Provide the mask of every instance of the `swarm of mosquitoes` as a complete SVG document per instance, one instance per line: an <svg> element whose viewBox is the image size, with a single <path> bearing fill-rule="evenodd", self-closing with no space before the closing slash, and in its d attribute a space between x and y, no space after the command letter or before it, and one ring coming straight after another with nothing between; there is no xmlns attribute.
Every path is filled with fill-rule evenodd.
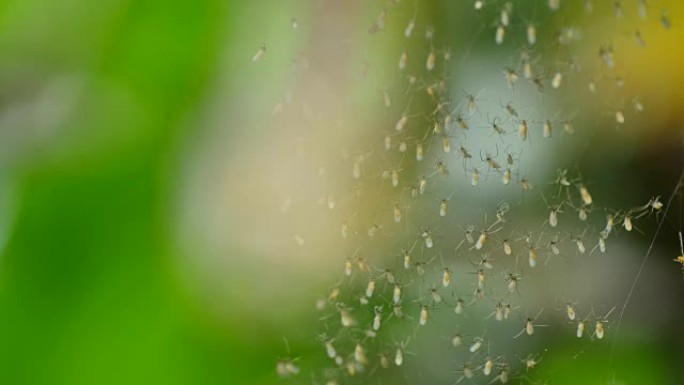
<svg viewBox="0 0 684 385"><path fill-rule="evenodd" d="M425 39L426 55L402 49L393 68L401 75L401 97L408 100L402 111L394 112L387 127L379 130L377 144L362 151L344 151L341 155L349 174L339 176L359 183L350 194L331 194L322 200L323 206L332 211L384 190L394 197L370 219L352 213L335 230L350 248L340 265L340 280L314 304L320 313L320 345L329 367L312 377L314 383L338 384L361 381L393 366L400 368L411 354L410 345L432 322L434 313L452 312L456 331L443 343L461 351L465 360L453 367L453 382L503 383L524 378L542 362L544 352L519 355L493 354L494 341L483 333L475 336L458 331L462 317L483 318L482 322L513 323L510 339L532 338L541 324L545 309L519 311L526 279L558 258L605 252L614 233L639 231L637 222L665 215L666 205L658 195L636 207L613 210L596 205L590 186L577 170L558 168L555 180L538 182L554 192L550 196L535 192L531 178L522 168L521 159L526 153L509 149L533 148L558 135L575 136L574 115L537 117L517 107L515 96L508 103L497 102L501 113L481 126L481 95L464 92L458 98L450 87L448 69L454 53L449 47L438 49L435 45L437 31L429 25L420 25L414 13L410 19L398 18L405 25L401 39ZM580 37L580 29L568 24L544 39L537 35L542 23L528 21L516 12L513 1L475 0L469 10L486 21L483 34L491 33L491 44L502 46L512 39L520 43L519 56L494 75L510 90L527 87L539 94L563 90L568 82L585 82L585 92L596 94L603 78L622 86L625 79L608 74L620 58L609 44L598 45L596 58L605 72L598 76L586 76L573 49ZM500 201L481 224L464 224L453 221L454 180L462 181L464 188L478 188L484 183L507 189L520 189L521 202ZM566 299L556 311L573 338L601 341L608 333L615 307L599 312ZM539 227L524 230L510 222L508 215L533 194L542 198L548 213ZM644 0L611 2L613 17L622 18L628 13L645 20L655 14L664 30L672 27L666 11L654 12ZM634 114L644 112L644 104L635 96L629 109L623 101L608 117L618 129ZM376 240L396 237L405 246L395 249L390 258L374 258L369 246ZM382 9L368 30L369 36L383 33L400 0L393 0ZM276 367L277 375L287 378L300 374L297 357L279 358ZM465 138L479 134L499 140L494 151L469 148ZM386 88L381 90L379 103L391 112L395 96ZM542 0L546 11L555 14L564 10L560 0ZM552 63L541 60L539 45L557 52ZM684 268L684 240L679 232L680 255L673 260ZM267 58L266 45L260 46L251 61L258 62ZM639 30L631 32L635 45L647 45L644 37ZM406 180L407 169L420 170L418 180ZM585 0L582 5L586 14L595 12L593 1ZM285 104L279 102L272 113L282 113ZM304 245L303 235L294 235L295 243ZM298 20L291 20L293 30L299 28Z"/></svg>

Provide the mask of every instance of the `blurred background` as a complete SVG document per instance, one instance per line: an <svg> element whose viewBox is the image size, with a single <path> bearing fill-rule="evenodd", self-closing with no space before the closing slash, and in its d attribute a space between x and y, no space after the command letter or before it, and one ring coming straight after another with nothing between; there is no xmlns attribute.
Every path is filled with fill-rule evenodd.
<svg viewBox="0 0 684 385"><path fill-rule="evenodd" d="M513 205L524 199L518 184L528 174L535 183L535 203L520 214L519 227L549 215L539 194L553 194L557 167L578 170L596 200L613 210L640 206L659 194L664 203L671 197L683 167L682 136L684 5L677 1L648 1L645 18L639 16L640 1L594 1L591 14L583 2L560 1L560 11L549 10L549 1L512 1L515 21L502 45L494 43L498 17L506 2L490 0L476 13L473 1L262 0L258 1L66 1L2 0L0 10L0 382L10 384L231 384L324 383L334 377L319 374L329 365L325 356L316 301L327 297L356 247L339 239L340 224L388 216L396 196L370 179L359 187L351 178L353 160L368 155L364 174L378 176L386 167L402 168L402 177L414 182L439 159L439 146L427 150L427 169L379 155L377 150L402 114L408 114L411 148L429 122L415 117L433 112L428 98L411 96L410 77L396 68L402 52L409 52L409 70L423 91L431 79L447 83L450 106L464 107L467 94L481 103L469 124L482 135L454 136L449 166L458 183L442 183L430 199L433 203L457 190L453 205L462 207L458 224L491 222L501 198ZM597 343L572 340L573 330L549 329L536 347L543 360L530 382L679 384L678 364L684 360L684 283L681 266L671 260L680 254L681 198L677 193L624 314L619 336ZM528 292L523 300L552 314L574 287L579 302L604 314L613 307L611 331L655 233L655 213L638 222L639 231L610 240L608 253L563 261L539 280L559 290ZM351 382L455 383L456 359L447 358L449 319L437 317L437 331L409 347L406 366L365 373ZM520 154L525 171L515 175L517 190L497 195L500 176L485 180L481 189L464 192L472 172L455 159L458 145L469 145L475 159L495 151L503 164L506 152ZM545 93L530 82L509 90L503 72L521 56L525 25L535 24L539 38L534 63L566 71L563 92L550 93L552 73L544 73ZM491 121L512 98L535 126L532 144L509 146L518 131L502 140L491 134ZM421 222L413 228L381 229L382 241L372 252L390 259L412 244ZM558 123L551 146L542 146L540 129L546 118ZM301 372L289 378L279 378L275 364L292 359ZM565 57L554 42L572 29L574 49ZM456 227L435 227L438 241L454 242ZM439 51L435 78L425 73L425 57ZM610 45L616 64L607 69L598 51ZM577 136L561 136L561 122L572 120ZM404 37L409 21L416 20L412 37ZM599 91L591 96L586 86L594 80ZM626 123L615 123L616 111L624 112ZM338 210L328 210L331 196ZM385 345L398 343L387 335Z"/></svg>

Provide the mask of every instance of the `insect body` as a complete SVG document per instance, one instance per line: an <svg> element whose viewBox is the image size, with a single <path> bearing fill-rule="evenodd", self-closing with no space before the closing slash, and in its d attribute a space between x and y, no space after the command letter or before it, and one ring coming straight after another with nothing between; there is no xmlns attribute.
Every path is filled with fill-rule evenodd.
<svg viewBox="0 0 684 385"><path fill-rule="evenodd" d="M265 53L266 51L266 46L264 45L262 45L254 55L252 59L252 62L255 62L261 59Z"/></svg>
<svg viewBox="0 0 684 385"><path fill-rule="evenodd" d="M422 326L426 325L428 320L429 315L427 306L423 306L421 309L419 319L419 325Z"/></svg>

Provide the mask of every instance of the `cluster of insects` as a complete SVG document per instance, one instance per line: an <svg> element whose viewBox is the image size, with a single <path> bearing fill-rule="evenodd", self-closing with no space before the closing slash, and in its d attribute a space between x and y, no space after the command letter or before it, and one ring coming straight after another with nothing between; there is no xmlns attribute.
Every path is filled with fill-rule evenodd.
<svg viewBox="0 0 684 385"><path fill-rule="evenodd" d="M659 196L630 208L616 209L599 206L594 182L584 178L575 166L536 167L545 146L574 145L570 138L589 134L575 123L581 119L579 106L552 110L543 103L580 82L585 93L600 93L608 81L621 89L625 80L611 72L620 58L609 43L596 45L600 73L587 73L576 48L580 39L580 28L567 24L553 33L540 21L530 21L529 9L510 1L476 0L467 6L495 47L515 44L515 56L488 77L498 79L504 91L463 90L453 70L458 49L439 45L440 32L419 20L415 6L405 18L406 6L396 0L387 4L374 18L367 31L371 39L398 29L408 48L401 48L392 64L396 82L377 93L384 114L384 126L370 133L367 146L351 150L345 147L337 159L343 174L333 176L348 181L349 191L331 190L321 202L328 212L336 212L341 220L332 232L345 247L339 265L339 280L317 301L320 350L328 368L312 377L331 385L357 381L403 365L415 355L410 349L422 338L431 338L445 330L435 318L449 319L450 333L443 345L452 348L453 382L507 383L516 378L523 379L543 361L544 352L526 351L530 346L517 341L532 340L549 328L562 328L567 336L598 342L608 336L614 308L597 310L591 305L566 300L558 310L527 304L528 286L556 264L569 264L606 253L616 235L639 232L640 222L661 215L664 205ZM646 108L638 97L621 94L609 113L609 126L621 127ZM617 19L632 11L641 18L647 18L651 9L641 0L629 6L618 0L611 11ZM568 6L564 0L544 0L538 13L560 14ZM292 358L277 363L277 373L284 378L296 375L300 370ZM267 47L259 47L252 61L264 60ZM592 1L581 3L586 14L597 12ZM637 45L647 44L639 29L633 35ZM659 17L664 29L671 28L665 11ZM305 238L297 234L294 242L303 247ZM684 255L674 259L684 267ZM491 336L496 328L507 332ZM437 332L427 332L436 323Z"/></svg>

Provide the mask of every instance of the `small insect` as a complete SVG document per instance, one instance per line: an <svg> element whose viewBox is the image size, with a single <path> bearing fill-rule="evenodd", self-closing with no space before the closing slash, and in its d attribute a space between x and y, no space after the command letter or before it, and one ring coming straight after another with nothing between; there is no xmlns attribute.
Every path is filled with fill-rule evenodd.
<svg viewBox="0 0 684 385"><path fill-rule="evenodd" d="M350 276L352 274L353 268L353 264L351 259L347 259L345 262L345 265L344 272L346 276Z"/></svg>
<svg viewBox="0 0 684 385"><path fill-rule="evenodd" d="M349 226L347 223L343 223L341 227L341 235L343 239L346 239L348 237L349 233Z"/></svg>
<svg viewBox="0 0 684 385"><path fill-rule="evenodd" d="M537 267L537 256L538 258L537 248L534 246L530 246L529 253L527 261L531 268Z"/></svg>
<svg viewBox="0 0 684 385"><path fill-rule="evenodd" d="M595 93L596 93L597 89L596 84L594 81L590 81L588 84L588 88L590 92Z"/></svg>
<svg viewBox="0 0 684 385"><path fill-rule="evenodd" d="M364 272L368 271L368 264L365 259L364 259L361 257L360 256L356 262L357 267L358 265L359 271L366 273Z"/></svg>
<svg viewBox="0 0 684 385"><path fill-rule="evenodd" d="M500 22L504 27L508 27L510 22L510 14L512 10L512 3L508 2L507 2L501 10L500 15Z"/></svg>
<svg viewBox="0 0 684 385"><path fill-rule="evenodd" d="M680 247L680 255L676 257L673 261L674 261L681 264L683 269L684 269L684 242L683 238L682 233L681 231L678 232Z"/></svg>
<svg viewBox="0 0 684 385"><path fill-rule="evenodd" d="M462 116L462 115L459 114L456 119L456 121L459 127L460 128L464 130L468 130L469 128L468 124L467 124Z"/></svg>
<svg viewBox="0 0 684 385"><path fill-rule="evenodd" d="M403 318L404 315L402 309L401 305L394 305L393 310L394 315L398 318Z"/></svg>
<svg viewBox="0 0 684 385"><path fill-rule="evenodd" d="M579 253L582 254L583 254L587 251L586 250L585 246L581 237L574 239L575 242Z"/></svg>
<svg viewBox="0 0 684 385"><path fill-rule="evenodd" d="M556 89L560 88L562 81L562 74L560 71L556 71L552 79L551 86L552 84L552 88Z"/></svg>
<svg viewBox="0 0 684 385"><path fill-rule="evenodd" d="M411 19L407 25L404 31L404 34L406 38L409 38L412 34L413 31L415 27L415 19Z"/></svg>
<svg viewBox="0 0 684 385"><path fill-rule="evenodd" d="M604 338L605 328L604 324L608 322L607 319L611 313L615 310L615 306L603 317L600 319L596 321L594 334L598 339L602 339Z"/></svg>
<svg viewBox="0 0 684 385"><path fill-rule="evenodd" d="M403 266L406 270L410 269L411 265L411 259L410 255L408 251L404 251L403 262Z"/></svg>
<svg viewBox="0 0 684 385"><path fill-rule="evenodd" d="M481 300L483 300L486 296L485 292L482 289L478 287L475 291L473 297L474 295L474 301Z"/></svg>
<svg viewBox="0 0 684 385"><path fill-rule="evenodd" d="M522 64L523 70L522 72L525 79L530 79L533 77L532 65L529 59L530 58L526 58L522 60Z"/></svg>
<svg viewBox="0 0 684 385"><path fill-rule="evenodd" d="M363 155L360 155L354 159L353 166L352 174L354 178L355 179L359 179L361 176L362 164L364 163L365 159Z"/></svg>
<svg viewBox="0 0 684 385"><path fill-rule="evenodd" d="M498 206L496 214L497 220L498 223L502 223L506 222L505 215L510 209L510 207L507 202L503 202Z"/></svg>
<svg viewBox="0 0 684 385"><path fill-rule="evenodd" d="M295 366L292 360L282 360L277 362L276 369L277 374L281 377L286 378L299 373L299 367Z"/></svg>
<svg viewBox="0 0 684 385"><path fill-rule="evenodd" d="M548 120L546 120L543 125L543 137L546 138L550 138L552 135L552 125L550 121Z"/></svg>
<svg viewBox="0 0 684 385"><path fill-rule="evenodd" d="M671 23L666 11L663 11L660 19L662 25L665 30L670 29L671 25Z"/></svg>
<svg viewBox="0 0 684 385"><path fill-rule="evenodd" d="M266 51L266 46L264 45L262 45L254 55L252 59L252 62L256 62L260 60L264 55Z"/></svg>
<svg viewBox="0 0 684 385"><path fill-rule="evenodd" d="M339 288L333 288L329 297L328 296L329 301L335 301L338 299L340 291Z"/></svg>
<svg viewBox="0 0 684 385"><path fill-rule="evenodd" d="M504 107L509 116L517 118L518 116L518 114L516 110L513 106L512 103L508 102Z"/></svg>
<svg viewBox="0 0 684 385"><path fill-rule="evenodd" d="M465 161L472 158L472 156L470 153L465 147L461 145L459 148L459 153L463 159Z"/></svg>
<svg viewBox="0 0 684 385"><path fill-rule="evenodd" d="M541 309L533 319L529 317L526 319L524 328L515 336L512 338L516 338L525 333L529 336L533 335L535 330L535 326L534 322L535 322L538 317L540 316L543 311L543 309ZM544 325L536 325L537 326L546 326Z"/></svg>
<svg viewBox="0 0 684 385"><path fill-rule="evenodd" d="M522 360L521 360L525 365L527 371L528 371L536 367L536 365L541 361L537 359L535 355L531 354L530 353L527 357Z"/></svg>
<svg viewBox="0 0 684 385"><path fill-rule="evenodd" d="M395 170L397 169L391 171L391 183L393 187L397 187L399 184L399 170Z"/></svg>
<svg viewBox="0 0 684 385"><path fill-rule="evenodd" d="M504 317L504 307L500 302L496 304L495 310L493 314L495 316L495 320L498 321L503 321Z"/></svg>
<svg viewBox="0 0 684 385"><path fill-rule="evenodd" d="M604 233L606 238L610 234L614 226L615 221L615 217L611 214L608 214L607 217L606 222L606 226L602 233Z"/></svg>
<svg viewBox="0 0 684 385"><path fill-rule="evenodd" d="M376 282L374 279L370 279L367 285L365 295L366 293L366 297L371 298L376 288Z"/></svg>
<svg viewBox="0 0 684 385"><path fill-rule="evenodd" d="M520 182L522 188L524 192L530 191L533 187L528 178L527 177L523 177Z"/></svg>
<svg viewBox="0 0 684 385"><path fill-rule="evenodd" d="M491 169L498 170L502 167L501 166L497 161L493 159L492 155L487 153L485 156L485 162L486 160L488 167Z"/></svg>
<svg viewBox="0 0 684 385"><path fill-rule="evenodd" d="M434 35L434 28L431 26L427 26L425 29L425 39L429 41L433 39Z"/></svg>
<svg viewBox="0 0 684 385"><path fill-rule="evenodd" d="M479 289L483 289L484 287L486 277L484 271L485 270L479 269L477 273L478 277L478 282L477 284Z"/></svg>
<svg viewBox="0 0 684 385"><path fill-rule="evenodd" d="M375 236L380 228L380 226L376 224L374 224L368 229L367 233L370 238L376 237Z"/></svg>
<svg viewBox="0 0 684 385"><path fill-rule="evenodd" d="M625 119L624 114L622 110L617 110L615 113L615 117L616 123L620 124L624 124L625 123Z"/></svg>
<svg viewBox="0 0 684 385"><path fill-rule="evenodd" d="M393 211L393 218L395 223L399 223L400 222L402 217L402 213L401 209L398 204L394 204Z"/></svg>
<svg viewBox="0 0 684 385"><path fill-rule="evenodd" d="M605 236L606 235L602 233L599 235L597 247L598 246L601 253L605 253L606 249Z"/></svg>
<svg viewBox="0 0 684 385"><path fill-rule="evenodd" d="M355 376L357 371L357 363L353 362L354 361L350 361L346 363L347 374L351 377ZM384 357L385 356L381 356L381 365L382 363L382 357Z"/></svg>
<svg viewBox="0 0 684 385"><path fill-rule="evenodd" d="M570 303L566 303L565 306L566 314L569 320L574 321L576 317L576 313L575 309L574 304Z"/></svg>
<svg viewBox="0 0 684 385"><path fill-rule="evenodd" d="M421 309L419 319L419 325L422 326L426 325L428 321L429 315L427 306L423 306Z"/></svg>
<svg viewBox="0 0 684 385"><path fill-rule="evenodd" d="M402 289L400 285L398 284L397 283L394 287L393 292L393 302L396 306L397 305L401 302Z"/></svg>
<svg viewBox="0 0 684 385"><path fill-rule="evenodd" d="M611 46L602 46L599 50L599 55L602 60L607 67L609 68L613 68L615 63L614 61L614 57L613 50Z"/></svg>
<svg viewBox="0 0 684 385"><path fill-rule="evenodd" d="M400 70L404 70L406 67L408 59L408 54L406 50L404 50L400 56L398 64L398 66Z"/></svg>
<svg viewBox="0 0 684 385"><path fill-rule="evenodd" d="M510 255L512 254L512 250L511 245L508 239L504 239L502 242L502 244L503 250L506 255Z"/></svg>
<svg viewBox="0 0 684 385"><path fill-rule="evenodd" d="M509 88L513 88L513 85L517 82L519 78L518 74L514 69L508 68L504 71L504 74Z"/></svg>
<svg viewBox="0 0 684 385"><path fill-rule="evenodd" d="M393 284L396 282L396 278L393 272L389 269L385 269L382 275L387 281L389 284Z"/></svg>
<svg viewBox="0 0 684 385"><path fill-rule="evenodd" d="M424 240L425 246L428 248L432 248L434 245L432 237L432 235L429 231L425 230L423 230L421 234L421 236Z"/></svg>
<svg viewBox="0 0 684 385"><path fill-rule="evenodd" d="M485 376L489 376L491 373L493 369L494 365L493 359L488 357L483 365L483 373Z"/></svg>
<svg viewBox="0 0 684 385"><path fill-rule="evenodd" d="M613 2L613 9L615 17L620 18L624 17L624 13L622 9L622 6L621 1L617 0Z"/></svg>
<svg viewBox="0 0 684 385"><path fill-rule="evenodd" d="M484 4L484 0L476 0L474 4L474 9L477 10L481 10L483 8Z"/></svg>
<svg viewBox="0 0 684 385"><path fill-rule="evenodd" d="M558 246L559 241L558 240L558 235L556 235L553 240L551 240L549 245L553 254L556 255L560 255L560 250Z"/></svg>
<svg viewBox="0 0 684 385"><path fill-rule="evenodd" d="M437 289L433 288L431 289L430 290L430 294L434 303L440 303L442 302L442 298L441 296L437 291Z"/></svg>
<svg viewBox="0 0 684 385"><path fill-rule="evenodd" d="M513 309L511 305L510 304L506 304L504 308L504 320L507 320L510 316L512 312Z"/></svg>
<svg viewBox="0 0 684 385"><path fill-rule="evenodd" d="M526 32L527 32L527 41L530 46L532 46L536 43L537 35L537 31L536 27L532 24L528 24Z"/></svg>
<svg viewBox="0 0 684 385"><path fill-rule="evenodd" d="M428 71L432 71L434 68L435 67L436 55L434 51L435 50L431 50L426 60L426 68Z"/></svg>
<svg viewBox="0 0 684 385"><path fill-rule="evenodd" d="M505 36L506 30L504 25L503 24L499 24L496 30L495 37L495 41L497 45L501 45L503 42Z"/></svg>
<svg viewBox="0 0 684 385"><path fill-rule="evenodd" d="M355 348L354 355L354 360L361 365L366 365L368 362L365 354L365 350L364 349L360 343L357 343Z"/></svg>
<svg viewBox="0 0 684 385"><path fill-rule="evenodd" d="M508 382L509 378L509 373L507 367L503 366L500 370L496 378L497 379L498 379L501 384L505 384Z"/></svg>
<svg viewBox="0 0 684 385"><path fill-rule="evenodd" d="M660 211L663 207L664 206L662 202L660 200L660 196L653 198L649 202L652 209L652 210L656 211Z"/></svg>
<svg viewBox="0 0 684 385"><path fill-rule="evenodd" d="M467 242L471 244L475 242L474 238L473 238L472 234L474 231L474 227L472 226L468 226L465 231L464 234L467 241Z"/></svg>
<svg viewBox="0 0 684 385"><path fill-rule="evenodd" d="M355 320L347 310L343 308L340 308L340 315L341 325L344 327L348 327L353 326L356 322Z"/></svg>
<svg viewBox="0 0 684 385"><path fill-rule="evenodd" d="M337 355L336 349L334 348L333 343L333 339L328 339L330 340L326 340L325 343L326 353L329 358L334 359Z"/></svg>
<svg viewBox="0 0 684 385"><path fill-rule="evenodd" d="M560 0L548 0L548 5L551 10L556 11L560 8Z"/></svg>
<svg viewBox="0 0 684 385"><path fill-rule="evenodd" d="M478 351L481 347L483 343L483 339L481 337L477 337L474 341L469 348L470 353L474 353Z"/></svg>
<svg viewBox="0 0 684 385"><path fill-rule="evenodd" d="M446 165L443 161L440 160L436 162L435 167L440 175L442 176L446 176L450 174Z"/></svg>
<svg viewBox="0 0 684 385"><path fill-rule="evenodd" d="M424 148L422 144L423 143L418 143L416 147L416 160L419 162L423 160L424 156Z"/></svg>
<svg viewBox="0 0 684 385"><path fill-rule="evenodd" d="M584 204L588 206L592 204L593 202L592 196L590 194L588 190L585 186L581 185L579 187L581 198Z"/></svg>
<svg viewBox="0 0 684 385"><path fill-rule="evenodd" d="M623 227L628 231L633 231L631 230L635 227L632 224L632 216L628 213L629 214L625 214L625 216L622 220L622 227Z"/></svg>
<svg viewBox="0 0 684 385"><path fill-rule="evenodd" d="M472 115L475 111L477 107L476 102L476 96L475 96L471 94L467 94L466 97L468 113Z"/></svg>
<svg viewBox="0 0 684 385"><path fill-rule="evenodd" d="M462 373L462 376L457 380L455 384L457 384L461 382L464 378L470 380L474 377L475 373L473 368L471 368L469 363L464 363L464 364L461 370L458 371Z"/></svg>
<svg viewBox="0 0 684 385"><path fill-rule="evenodd" d="M584 334L586 326L585 321L586 320L579 320L577 324L576 335L577 338L582 338L582 337Z"/></svg>
<svg viewBox="0 0 684 385"><path fill-rule="evenodd" d="M382 320L382 308L377 306L374 309L374 317L372 326L373 330L377 331L380 328Z"/></svg>
<svg viewBox="0 0 684 385"><path fill-rule="evenodd" d="M452 346L456 348L462 345L462 337L460 333L456 333L452 338L451 343L452 341Z"/></svg>
<svg viewBox="0 0 684 385"><path fill-rule="evenodd" d="M543 93L545 89L543 82L543 78L540 76L536 76L532 81L532 83L536 86L537 90L539 93Z"/></svg>
<svg viewBox="0 0 684 385"><path fill-rule="evenodd" d="M454 313L459 315L463 313L464 309L464 305L465 305L464 301L460 298L458 298L454 309Z"/></svg>
<svg viewBox="0 0 684 385"><path fill-rule="evenodd" d="M448 200L447 198L443 198L440 202L439 207L439 215L440 217L444 217L447 215L448 211Z"/></svg>
<svg viewBox="0 0 684 385"><path fill-rule="evenodd" d="M395 354L394 362L396 366L401 366L403 363L403 352L401 348L402 347L397 347Z"/></svg>
<svg viewBox="0 0 684 385"><path fill-rule="evenodd" d="M511 172L510 168L507 168L504 172L502 178L502 183L505 185L509 185L511 180Z"/></svg>
<svg viewBox="0 0 684 385"><path fill-rule="evenodd" d="M416 271L419 276L423 276L425 273L424 267L426 263L422 262L417 262L415 263L416 269Z"/></svg>
<svg viewBox="0 0 684 385"><path fill-rule="evenodd" d="M477 186L479 182L480 176L479 172L477 169L473 169L473 171L471 177L471 185L473 186Z"/></svg>
<svg viewBox="0 0 684 385"><path fill-rule="evenodd" d="M427 188L427 180L425 176L421 176L420 180L419 181L419 192L421 195L424 194Z"/></svg>
<svg viewBox="0 0 684 385"><path fill-rule="evenodd" d="M402 141L404 140L400 141L398 148L399 152L402 153L407 151L407 145L406 141Z"/></svg>
<svg viewBox="0 0 684 385"><path fill-rule="evenodd" d="M508 282L508 286L507 284L508 291L512 293L516 291L518 282L520 279L518 276L512 273L509 273L506 279Z"/></svg>
<svg viewBox="0 0 684 385"><path fill-rule="evenodd" d="M635 40L638 46L643 47L645 46L645 42L639 30L636 30L634 36L635 36Z"/></svg>
<svg viewBox="0 0 684 385"><path fill-rule="evenodd" d="M444 287L448 287L451 281L452 277L450 270L448 268L444 268L442 276L442 286Z"/></svg>
<svg viewBox="0 0 684 385"><path fill-rule="evenodd" d="M566 122L563 122L563 129L565 133L569 135L573 135L575 132L572 122L568 121L564 121Z"/></svg>
<svg viewBox="0 0 684 385"><path fill-rule="evenodd" d="M408 116L405 114L403 114L400 118L395 125L395 130L398 131L402 131L405 127L405 126L408 121Z"/></svg>
<svg viewBox="0 0 684 385"><path fill-rule="evenodd" d="M519 126L519 134L521 138L523 141L527 140L528 134L528 126L526 120L523 119L520 123Z"/></svg>
<svg viewBox="0 0 684 385"><path fill-rule="evenodd" d="M640 18L645 19L647 16L647 8L645 0L639 0L638 3L638 14Z"/></svg>

